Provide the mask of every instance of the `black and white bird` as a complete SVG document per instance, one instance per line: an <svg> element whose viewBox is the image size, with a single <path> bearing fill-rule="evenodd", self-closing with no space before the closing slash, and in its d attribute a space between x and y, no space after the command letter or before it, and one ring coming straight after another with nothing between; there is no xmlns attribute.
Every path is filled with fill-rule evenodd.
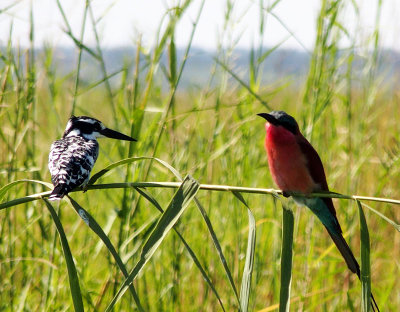
<svg viewBox="0 0 400 312"><path fill-rule="evenodd" d="M65 195L75 188L81 186L85 186L89 179L91 171L97 159L99 152L99 145L96 138L105 137L121 140L132 141L136 140L119 132L112 130L104 126L102 122L94 118L83 116L76 117L72 116L68 122L64 133L62 139L55 141L51 146L48 165L50 172L52 181L54 188L48 200L60 200Z"/></svg>

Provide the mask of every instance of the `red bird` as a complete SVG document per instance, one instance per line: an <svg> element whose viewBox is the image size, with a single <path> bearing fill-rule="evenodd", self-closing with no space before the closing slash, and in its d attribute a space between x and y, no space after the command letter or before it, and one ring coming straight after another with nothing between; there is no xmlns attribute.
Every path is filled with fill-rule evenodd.
<svg viewBox="0 0 400 312"><path fill-rule="evenodd" d="M266 126L266 131L265 148L267 153L269 166L272 177L276 184L283 192L284 196L288 196L286 192L300 192L306 194L321 191L329 191L323 166L320 157L313 147L301 133L298 125L296 121L293 117L282 111L273 111L270 113L263 113L257 114L267 120ZM329 234L342 255L349 269L360 278L360 267L351 250L344 238L342 234L342 230L336 216L336 212L331 198L320 198L292 197L296 202L311 209L317 216L326 228ZM371 303L373 311L380 311L372 294L371 295Z"/></svg>

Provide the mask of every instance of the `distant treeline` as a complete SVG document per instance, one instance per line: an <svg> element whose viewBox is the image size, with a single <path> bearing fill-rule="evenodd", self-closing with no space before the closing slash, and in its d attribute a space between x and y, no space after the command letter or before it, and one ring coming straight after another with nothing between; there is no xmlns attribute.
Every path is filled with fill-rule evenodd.
<svg viewBox="0 0 400 312"><path fill-rule="evenodd" d="M250 62L257 63L262 84L268 84L284 79L296 86L301 85L302 80L298 77L305 77L308 73L310 59L313 53L294 49L277 49L268 54L269 47L265 47L262 51L252 51L244 49L237 49L232 52L227 65L239 76L245 81L248 81L248 70ZM180 83L180 88L202 88L209 83L211 70L216 66L216 60L220 54L216 51L205 50L193 47L190 52ZM103 48L102 52L108 74L111 75L125 68L131 73L134 67L136 47ZM400 53L392 50L381 50L378 57L379 61L378 74L387 85L397 85L400 71ZM71 68L76 68L78 53L77 48L63 47L51 48L52 65L57 76L66 76L71 72ZM372 58L370 53L359 53L355 51L344 50L338 52L338 59L344 54L354 53L352 71L355 82L367 75L369 70L368 61ZM94 56L84 51L82 59L81 81L91 83L102 75L99 63ZM38 64L43 63L47 55L47 62L50 49L37 49L35 53ZM149 56L144 54L141 58L141 73L146 72L146 57L151 58L151 50ZM177 60L181 61L185 52L184 48L177 48ZM161 64L167 65L167 55L162 55ZM343 62L343 71L347 70L348 62ZM160 70L159 80L164 82L162 70ZM23 48L20 50L22 64L24 57ZM4 47L0 49L2 54L8 53ZM119 78L112 78L110 82L117 82ZM0 57L0 66L5 65ZM225 50L224 56L225 60L227 55Z"/></svg>

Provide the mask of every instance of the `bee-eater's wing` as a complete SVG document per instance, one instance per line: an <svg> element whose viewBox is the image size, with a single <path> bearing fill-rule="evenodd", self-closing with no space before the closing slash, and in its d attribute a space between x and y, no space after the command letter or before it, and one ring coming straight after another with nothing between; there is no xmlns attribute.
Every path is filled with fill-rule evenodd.
<svg viewBox="0 0 400 312"><path fill-rule="evenodd" d="M320 186L320 190L325 191L329 191L329 190L323 165L321 160L318 154L311 144L302 136L297 136L296 138L301 150L305 156L307 160L307 166L309 170L311 176L315 183ZM336 218L336 212L331 198L321 198L325 203L329 210L333 215ZM336 219L338 225L338 230L342 233L339 223Z"/></svg>

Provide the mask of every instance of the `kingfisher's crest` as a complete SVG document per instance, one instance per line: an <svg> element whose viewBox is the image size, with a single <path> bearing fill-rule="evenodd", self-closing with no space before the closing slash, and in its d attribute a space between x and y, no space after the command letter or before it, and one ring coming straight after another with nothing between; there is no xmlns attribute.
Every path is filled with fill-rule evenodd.
<svg viewBox="0 0 400 312"><path fill-rule="evenodd" d="M106 128L101 121L91 117L85 116L81 116L77 117L72 115L68 122L65 130L63 136L63 138L74 136L81 136L89 140L94 140L100 137L105 137L100 132Z"/></svg>

